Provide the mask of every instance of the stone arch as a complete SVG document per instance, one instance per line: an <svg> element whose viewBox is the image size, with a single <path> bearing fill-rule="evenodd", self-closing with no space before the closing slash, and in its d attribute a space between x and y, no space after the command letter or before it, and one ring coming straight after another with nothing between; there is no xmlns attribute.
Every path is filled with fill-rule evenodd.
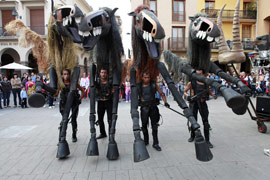
<svg viewBox="0 0 270 180"><path fill-rule="evenodd" d="M5 48L0 51L1 66L9 64L14 62L19 63L20 63L20 55L15 49L8 47L9 48ZM15 70L9 69L2 69L1 72L2 73L9 77L10 79L12 75L15 71L18 75L19 74L21 74L21 70L19 70L13 71Z"/></svg>
<svg viewBox="0 0 270 180"><path fill-rule="evenodd" d="M32 49L29 49L26 53L25 57L26 63L27 66L33 68L33 70L31 70L32 72L37 73L39 72L37 63L37 59L33 56Z"/></svg>

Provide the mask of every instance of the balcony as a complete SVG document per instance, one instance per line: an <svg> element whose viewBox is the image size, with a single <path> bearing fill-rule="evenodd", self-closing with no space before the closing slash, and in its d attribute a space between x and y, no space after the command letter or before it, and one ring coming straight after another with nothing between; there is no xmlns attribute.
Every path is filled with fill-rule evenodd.
<svg viewBox="0 0 270 180"><path fill-rule="evenodd" d="M257 11L256 10L252 11L254 10L240 10L240 19L252 19L256 20ZM203 9L202 8L201 13L204 13L208 15L208 17L213 18L217 18L219 14L220 10L221 9ZM234 15L234 10L223 10L223 12L222 17L225 18L232 19Z"/></svg>
<svg viewBox="0 0 270 180"><path fill-rule="evenodd" d="M244 50L254 50L255 46L255 41L251 39L246 38L248 39L242 41L242 45ZM218 49L218 46L216 42L215 42L211 44L211 48L214 49ZM227 40L227 43L231 50L233 44L232 41L233 40Z"/></svg>
<svg viewBox="0 0 270 180"><path fill-rule="evenodd" d="M186 50L186 46L185 44L186 38L175 37L172 37L168 38L168 50L175 51L184 51Z"/></svg>
<svg viewBox="0 0 270 180"><path fill-rule="evenodd" d="M172 14L172 21L175 22L185 22L185 12L183 11L173 11Z"/></svg>
<svg viewBox="0 0 270 180"><path fill-rule="evenodd" d="M44 38L43 36L45 36L45 31L47 27L45 26L29 26L30 29L35 32L41 35L42 35L43 38ZM8 39L10 38L15 39L13 38L17 35L13 35L7 34L5 29L3 28L5 27L0 27L0 36L3 40L4 37L4 39Z"/></svg>

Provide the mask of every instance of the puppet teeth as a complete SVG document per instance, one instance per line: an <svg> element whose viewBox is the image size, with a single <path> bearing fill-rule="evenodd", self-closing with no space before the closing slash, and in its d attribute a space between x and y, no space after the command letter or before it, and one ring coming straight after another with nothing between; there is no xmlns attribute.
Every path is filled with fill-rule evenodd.
<svg viewBox="0 0 270 180"><path fill-rule="evenodd" d="M102 34L101 33L101 27L98 27L98 35Z"/></svg>
<svg viewBox="0 0 270 180"><path fill-rule="evenodd" d="M96 28L93 28L93 35L96 36Z"/></svg>
<svg viewBox="0 0 270 180"><path fill-rule="evenodd" d="M84 33L81 31L79 31L79 35L82 36L83 36Z"/></svg>
<svg viewBox="0 0 270 180"><path fill-rule="evenodd" d="M63 26L65 26L65 18L63 18L62 21Z"/></svg>
<svg viewBox="0 0 270 180"><path fill-rule="evenodd" d="M147 32L143 31L143 39L146 39L146 33Z"/></svg>
<svg viewBox="0 0 270 180"><path fill-rule="evenodd" d="M203 32L202 35L202 40L205 39L206 35L206 32Z"/></svg>
<svg viewBox="0 0 270 180"><path fill-rule="evenodd" d="M65 20L65 26L68 25L68 21L69 21L67 17Z"/></svg>
<svg viewBox="0 0 270 180"><path fill-rule="evenodd" d="M218 44L219 40L219 37L215 37L215 40Z"/></svg>
<svg viewBox="0 0 270 180"><path fill-rule="evenodd" d="M91 32L87 31L83 33L84 37L87 37L91 34L89 33Z"/></svg>
<svg viewBox="0 0 270 180"><path fill-rule="evenodd" d="M202 38L203 32L204 31L200 31L199 38L199 39Z"/></svg>
<svg viewBox="0 0 270 180"><path fill-rule="evenodd" d="M147 34L149 35L149 38L148 38L151 43L152 41L152 34L151 33Z"/></svg>
<svg viewBox="0 0 270 180"><path fill-rule="evenodd" d="M81 17L76 17L75 20L75 21L78 25L81 21Z"/></svg>
<svg viewBox="0 0 270 180"><path fill-rule="evenodd" d="M147 42L149 39L149 35L148 34L150 33L146 32L146 38Z"/></svg>
<svg viewBox="0 0 270 180"><path fill-rule="evenodd" d="M201 37L200 36L201 31L198 31L196 35L197 38Z"/></svg>
<svg viewBox="0 0 270 180"><path fill-rule="evenodd" d="M208 42L212 42L214 38L209 36L208 35L207 40Z"/></svg>
<svg viewBox="0 0 270 180"><path fill-rule="evenodd" d="M155 39L153 40L157 43L160 43L160 40L159 39Z"/></svg>
<svg viewBox="0 0 270 180"><path fill-rule="evenodd" d="M73 17L69 16L69 24L72 24L72 18Z"/></svg>

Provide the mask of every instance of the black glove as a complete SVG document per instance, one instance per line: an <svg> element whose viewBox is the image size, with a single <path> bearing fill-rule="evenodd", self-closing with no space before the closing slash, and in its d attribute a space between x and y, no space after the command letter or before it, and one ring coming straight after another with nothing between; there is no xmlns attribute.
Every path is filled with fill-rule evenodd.
<svg viewBox="0 0 270 180"><path fill-rule="evenodd" d="M167 102L163 105L165 105L165 107L170 108L170 106Z"/></svg>

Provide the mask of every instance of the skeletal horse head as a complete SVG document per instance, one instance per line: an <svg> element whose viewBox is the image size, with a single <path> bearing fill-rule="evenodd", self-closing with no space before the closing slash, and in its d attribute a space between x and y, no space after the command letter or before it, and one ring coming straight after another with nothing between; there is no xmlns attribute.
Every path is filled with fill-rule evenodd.
<svg viewBox="0 0 270 180"><path fill-rule="evenodd" d="M137 37L140 41L143 41L146 47L148 55L149 55L151 59L159 60L161 54L160 49L160 41L165 37L165 33L163 28L160 23L153 11L149 10L148 6L140 6L133 12L129 13L130 16L133 16L133 30L135 30L132 35Z"/></svg>
<svg viewBox="0 0 270 180"><path fill-rule="evenodd" d="M189 32L187 56L188 61L191 66L195 69L203 69L206 73L209 71L209 67L211 55L211 49L210 44L215 41L219 41L220 32L216 23L212 20L208 18L206 14L205 14L199 13L201 14L196 14L195 16L189 17L191 21L189 28Z"/></svg>
<svg viewBox="0 0 270 180"><path fill-rule="evenodd" d="M240 0L237 0L236 7L235 5L235 10L233 20L233 46L231 50L226 42L222 28L222 21L221 16L222 18L222 13L226 5L223 6L220 12L217 20L218 26L221 32L221 34L220 39L218 43L219 53L218 60L220 64L236 63L240 63L244 62L246 58L244 53L242 44L240 40L240 30L239 25L240 27L239 16Z"/></svg>
<svg viewBox="0 0 270 180"><path fill-rule="evenodd" d="M83 48L86 50L92 50L97 43L101 37L107 36L113 27L113 22L111 21L115 21L115 17L114 15L118 8L116 8L112 10L108 8L100 8L102 9L98 10L88 13L83 19L80 25L79 26L79 34L83 39Z"/></svg>
<svg viewBox="0 0 270 180"><path fill-rule="evenodd" d="M83 41L82 40L78 33L78 27L84 15L83 14L81 10L75 5L65 5L67 6L62 6L59 8L53 11L53 21L55 22L54 27L55 31L59 33L61 35L65 37L69 37L73 42L77 43L81 43Z"/></svg>

